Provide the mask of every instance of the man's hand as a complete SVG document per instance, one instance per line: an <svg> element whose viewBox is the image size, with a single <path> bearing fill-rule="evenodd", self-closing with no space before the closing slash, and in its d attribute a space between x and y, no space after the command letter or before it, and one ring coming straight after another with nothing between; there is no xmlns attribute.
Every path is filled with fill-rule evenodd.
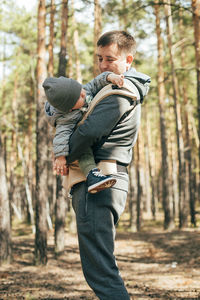
<svg viewBox="0 0 200 300"><path fill-rule="evenodd" d="M116 85L121 88L123 86L124 82L124 75L122 74L118 75L114 73L112 73L107 76L107 81L108 81Z"/></svg>
<svg viewBox="0 0 200 300"><path fill-rule="evenodd" d="M53 165L53 169L56 174L59 175L65 176L67 175L69 170L68 171L68 167L66 163L66 158L65 156L62 156L55 158Z"/></svg>

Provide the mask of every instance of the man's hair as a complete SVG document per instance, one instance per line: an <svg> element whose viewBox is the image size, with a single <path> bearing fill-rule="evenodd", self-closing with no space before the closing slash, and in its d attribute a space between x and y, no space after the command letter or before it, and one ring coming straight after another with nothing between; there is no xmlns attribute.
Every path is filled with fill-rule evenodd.
<svg viewBox="0 0 200 300"><path fill-rule="evenodd" d="M99 46L103 47L107 46L111 44L117 44L118 48L119 49L127 53L131 53L134 56L136 52L136 42L132 35L131 35L125 31L121 31L115 30L114 31L110 31L103 34L99 39L97 43L98 48Z"/></svg>

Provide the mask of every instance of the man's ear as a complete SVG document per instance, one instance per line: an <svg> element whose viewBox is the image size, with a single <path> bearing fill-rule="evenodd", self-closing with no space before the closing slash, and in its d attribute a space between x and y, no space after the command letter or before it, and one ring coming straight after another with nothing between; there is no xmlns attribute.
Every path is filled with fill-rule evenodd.
<svg viewBox="0 0 200 300"><path fill-rule="evenodd" d="M133 60L133 56L130 54L128 54L126 58L126 61L127 65L131 66L130 65L132 64Z"/></svg>

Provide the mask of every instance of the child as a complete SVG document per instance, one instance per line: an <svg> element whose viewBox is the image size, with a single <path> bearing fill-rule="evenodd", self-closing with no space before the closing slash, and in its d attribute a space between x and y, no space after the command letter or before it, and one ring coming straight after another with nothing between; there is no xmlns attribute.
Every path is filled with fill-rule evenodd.
<svg viewBox="0 0 200 300"><path fill-rule="evenodd" d="M77 124L82 118L83 114L87 109L89 104L93 98L100 90L102 88L110 82L122 88L124 75L119 75L109 72L104 72L85 85L83 89L81 84L71 78L61 77L57 78L53 77L48 78L44 81L43 85L48 101L45 105L45 113L51 125L56 127L56 133L53 141L54 155L55 156L54 169L57 173L63 175L67 173L66 157L69 152L69 138ZM88 147L84 154L79 158L79 167L86 177L87 179L88 192L95 193L111 187L116 183L116 179L111 176L104 176L96 166L93 155L92 149Z"/></svg>

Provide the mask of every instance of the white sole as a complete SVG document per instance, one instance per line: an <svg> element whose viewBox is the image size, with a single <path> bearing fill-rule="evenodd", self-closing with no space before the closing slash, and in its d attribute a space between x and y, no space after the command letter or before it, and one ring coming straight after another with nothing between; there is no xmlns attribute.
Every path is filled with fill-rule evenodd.
<svg viewBox="0 0 200 300"><path fill-rule="evenodd" d="M94 194L103 190L111 187L115 184L117 180L113 178L110 178L106 179L98 183L94 184L88 188L88 192Z"/></svg>

